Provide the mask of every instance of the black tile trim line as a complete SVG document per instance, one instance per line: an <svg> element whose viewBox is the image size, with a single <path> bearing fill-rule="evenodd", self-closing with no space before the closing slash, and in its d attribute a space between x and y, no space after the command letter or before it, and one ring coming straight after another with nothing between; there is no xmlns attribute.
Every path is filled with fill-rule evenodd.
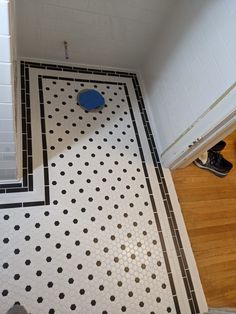
<svg viewBox="0 0 236 314"><path fill-rule="evenodd" d="M146 163L138 130L130 99L127 86L126 84L123 84L129 109L132 121L139 150L142 162L143 170L143 172L145 176L147 186L149 193L149 197L152 205L154 217L156 222L157 229L159 237L161 243L162 251L165 263L168 276L171 289L174 302L177 314L181 314L179 306L178 297L177 299L176 291L172 274L168 256L164 239L161 226L159 219L157 210L155 202L153 195L152 189L146 166Z"/></svg>
<svg viewBox="0 0 236 314"><path fill-rule="evenodd" d="M104 81L92 80L87 80L74 78L74 79L68 78L70 79L62 78L64 80L78 82L83 82L88 81L92 83L108 84L112 84L116 85L123 86L125 91L127 101L132 122L135 132L135 134L140 154L142 162L143 170L146 180L149 193L150 200L152 205L154 218L156 223L158 234L161 244L163 255L168 276L169 282L176 311L177 314L181 314L181 313L175 287L173 278L171 270L168 256L162 231L161 225L159 219L153 194L152 189L150 182L142 147L137 126L136 123L129 95L127 86L125 83L115 82ZM55 76L56 77L50 76L45 75L41 78L46 79L58 80L62 79L61 77ZM42 87L42 81L40 81L38 85Z"/></svg>
<svg viewBox="0 0 236 314"><path fill-rule="evenodd" d="M174 244L184 284L187 296L188 296L189 306L192 314L196 314L200 313L200 311L193 284L190 272L181 239L172 204L168 190L164 175L157 150L147 114L145 107L139 82L136 76L132 78L133 86L135 90L136 96L138 102L139 108L144 126L150 149L155 170L162 196L169 225L171 231Z"/></svg>
<svg viewBox="0 0 236 314"><path fill-rule="evenodd" d="M31 127L30 120L31 122L30 107L30 91L28 70L22 65L20 69L21 97L21 114L22 136L22 182L18 183L0 184L0 193L13 193L22 192L33 191L33 180L31 180L31 184L29 184L29 175L32 174L32 169L28 169L29 159L30 157L32 163L32 144L31 131Z"/></svg>
<svg viewBox="0 0 236 314"><path fill-rule="evenodd" d="M33 191L33 167L32 144L31 119L30 94L29 67L23 63L21 63L21 107L22 137L22 168L23 178L22 183L2 184L0 186L0 193L9 193L28 192ZM0 204L0 209L13 208L35 206L49 205L50 203L49 181L48 166L48 160L47 151L43 149L43 157L44 179L44 200L40 201L32 201L26 202L12 203ZM43 103L40 103L40 115L41 125L42 141L46 143L45 123L44 118L44 109L42 110ZM38 81L39 87L39 98L43 100L43 92L40 88L40 77Z"/></svg>
<svg viewBox="0 0 236 314"><path fill-rule="evenodd" d="M199 314L200 312L190 272L185 254L177 224L174 211L165 180L164 175L155 143L149 122L144 103L140 86L136 73L119 71L109 71L82 67L68 66L22 61L20 66L26 66L32 68L44 69L69 72L99 75L116 76L130 78L132 79L133 86L135 90L140 112L144 126L149 145L156 174L160 188L172 236L173 241L178 259L180 268L183 278L184 284L188 298L191 314ZM177 297L174 297L174 300L177 312L180 313ZM143 163L143 168L146 176L147 172L145 163ZM47 76L47 78L57 79L57 77L51 76ZM140 154L142 158L144 158L142 150ZM122 83L115 83L119 85L125 85ZM161 234L163 243L164 242L163 235ZM110 84L112 82L106 82ZM63 79L68 79L64 77Z"/></svg>
<svg viewBox="0 0 236 314"><path fill-rule="evenodd" d="M21 61L21 64L26 64L24 65L31 67L29 68L34 68L50 70L69 72L80 73L87 74L104 75L111 76L128 77L128 78L132 77L136 78L136 73L134 72L117 71L111 70L106 70L82 67L74 66L69 66L53 64L38 63L34 62L26 61ZM60 77L62 77L62 74L60 74Z"/></svg>

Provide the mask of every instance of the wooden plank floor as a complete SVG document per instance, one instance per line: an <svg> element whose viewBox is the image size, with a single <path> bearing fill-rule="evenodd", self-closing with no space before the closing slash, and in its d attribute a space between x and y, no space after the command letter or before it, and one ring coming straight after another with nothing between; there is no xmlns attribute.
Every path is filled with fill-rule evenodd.
<svg viewBox="0 0 236 314"><path fill-rule="evenodd" d="M172 173L179 200L185 220L194 253L200 274L201 279L209 307L236 307L236 132L235 132L225 139L227 145L223 152L224 157L233 163L234 167L230 174L224 178L219 178L207 171L201 170L192 164L184 169L177 170Z"/></svg>

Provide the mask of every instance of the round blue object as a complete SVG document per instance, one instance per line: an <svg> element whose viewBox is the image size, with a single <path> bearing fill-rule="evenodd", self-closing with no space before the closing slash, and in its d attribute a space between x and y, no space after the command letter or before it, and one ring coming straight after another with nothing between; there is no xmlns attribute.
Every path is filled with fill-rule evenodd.
<svg viewBox="0 0 236 314"><path fill-rule="evenodd" d="M78 104L88 111L99 109L100 107L104 106L105 102L105 100L103 96L97 91L92 89L86 89L88 90L83 90L78 94L77 99Z"/></svg>

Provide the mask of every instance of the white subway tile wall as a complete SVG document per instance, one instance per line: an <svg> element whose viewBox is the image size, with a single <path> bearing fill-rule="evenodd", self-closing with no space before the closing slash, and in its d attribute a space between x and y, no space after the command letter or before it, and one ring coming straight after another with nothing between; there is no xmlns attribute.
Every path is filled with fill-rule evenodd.
<svg viewBox="0 0 236 314"><path fill-rule="evenodd" d="M8 64L11 60L10 51L10 36L2 35L0 33L0 48L1 46L0 53L0 62L8 62Z"/></svg>
<svg viewBox="0 0 236 314"><path fill-rule="evenodd" d="M11 74L12 72L12 56L10 47L11 45L11 40L9 11L10 11L9 1L4 1L0 0L0 19L1 23L0 34L0 99L0 180L12 180L16 179L16 152L14 120L13 100L12 93L13 95L12 78Z"/></svg>
<svg viewBox="0 0 236 314"><path fill-rule="evenodd" d="M1 102L6 103L11 103L12 101L12 85L0 85L0 98Z"/></svg>
<svg viewBox="0 0 236 314"><path fill-rule="evenodd" d="M10 104L8 103L0 103L1 113L1 120L5 120L5 119L7 120L12 119L13 113L13 109L11 103Z"/></svg>
<svg viewBox="0 0 236 314"><path fill-rule="evenodd" d="M146 57L146 52L150 50L153 42L153 38L156 38L162 20L167 12L169 7L173 5L173 0L129 0L125 1L107 0L84 0L80 1L76 0L47 0L41 1L22 0L16 1L18 46L19 55L23 57L57 60L65 61L64 54L63 39L68 42L70 62L84 64L92 64L126 68L139 68L140 64Z"/></svg>
<svg viewBox="0 0 236 314"><path fill-rule="evenodd" d="M1 28L1 35L9 35L9 17L8 19L9 3L7 2L0 2L0 12Z"/></svg>
<svg viewBox="0 0 236 314"><path fill-rule="evenodd" d="M0 85L5 84L11 84L11 63L9 63L3 62L5 63L0 63L0 74L1 72L0 79Z"/></svg>

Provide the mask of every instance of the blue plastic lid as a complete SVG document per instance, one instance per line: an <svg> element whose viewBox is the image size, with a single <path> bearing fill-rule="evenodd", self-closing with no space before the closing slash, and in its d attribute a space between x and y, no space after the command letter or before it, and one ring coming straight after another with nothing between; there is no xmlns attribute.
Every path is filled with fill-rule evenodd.
<svg viewBox="0 0 236 314"><path fill-rule="evenodd" d="M100 107L104 106L105 102L105 100L103 96L97 91L92 89L86 89L88 90L83 90L78 94L77 99L78 104L84 108L85 110L89 111L97 109Z"/></svg>

